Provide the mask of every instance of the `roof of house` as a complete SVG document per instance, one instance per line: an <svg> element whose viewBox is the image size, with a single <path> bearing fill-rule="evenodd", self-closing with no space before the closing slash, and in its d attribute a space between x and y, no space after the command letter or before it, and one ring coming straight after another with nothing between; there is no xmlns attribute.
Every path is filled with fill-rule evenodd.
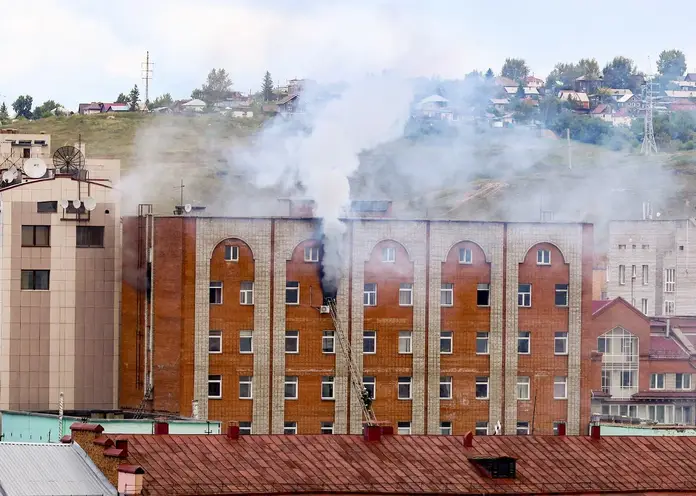
<svg viewBox="0 0 696 496"><path fill-rule="evenodd" d="M504 77L505 76L500 76L495 78L495 83L501 86L515 86L519 83L518 82L510 78Z"/></svg>
<svg viewBox="0 0 696 496"><path fill-rule="evenodd" d="M510 101L506 98L498 99L500 98L493 98L489 99L489 102L494 105L506 105L510 103Z"/></svg>
<svg viewBox="0 0 696 496"><path fill-rule="evenodd" d="M343 493L400 494L457 494L508 493L527 494L689 490L696 491L696 457L684 456L696 450L696 437L603 437L597 441L583 436L483 436L474 438L472 447L465 447L461 436L413 436L383 435L381 440L368 442L358 435L255 435L229 439L225 436L197 435L128 435L128 461L145 469L144 488L150 495L253 493L257 494L300 493L327 494ZM508 456L516 459L516 477L512 479L496 479L486 475L472 460L477 457L498 458ZM670 470L664 470L664 459L670 460Z"/></svg>
<svg viewBox="0 0 696 496"><path fill-rule="evenodd" d="M598 104L590 113L595 115L604 114L611 114L612 112L612 108L607 104Z"/></svg>
<svg viewBox="0 0 696 496"><path fill-rule="evenodd" d="M589 102L589 98L587 94L583 92L579 92L572 90L563 90L559 92L558 97L562 99L567 99L572 97L572 98L582 102Z"/></svg>
<svg viewBox="0 0 696 496"><path fill-rule="evenodd" d="M523 87L523 88L525 95L539 95L539 92L537 88L533 87L530 87L526 86L528 87ZM518 90L519 86L505 86L504 89L508 94L515 94Z"/></svg>
<svg viewBox="0 0 696 496"><path fill-rule="evenodd" d="M83 103L79 104L79 110L77 111L81 112L87 110L96 110L100 111L101 107L99 103L95 102L90 102L92 103Z"/></svg>
<svg viewBox="0 0 696 496"><path fill-rule="evenodd" d="M4 496L17 496L30 495L34 496L51 495L116 495L117 491L97 468L86 454L77 444L13 443L0 442L0 493Z"/></svg>
<svg viewBox="0 0 696 496"><path fill-rule="evenodd" d="M193 99L181 105L184 106L206 106L206 103L203 101L199 99Z"/></svg>
<svg viewBox="0 0 696 496"><path fill-rule="evenodd" d="M684 90L665 90L665 94L669 97L674 98L696 98L696 91Z"/></svg>
<svg viewBox="0 0 696 496"><path fill-rule="evenodd" d="M603 79L602 75L596 77L591 75L584 75L577 78L576 77L576 81L602 81Z"/></svg>
<svg viewBox="0 0 696 496"><path fill-rule="evenodd" d="M684 349L676 340L666 336L657 336L651 335L650 340L650 349L649 353L651 358L660 359L688 358L689 354Z"/></svg>
<svg viewBox="0 0 696 496"><path fill-rule="evenodd" d="M625 307L629 310L635 313L645 320L649 321L648 317L624 299L621 297L617 297L611 300L596 300L592 301L592 314L593 318L606 311L618 305L621 305Z"/></svg>
<svg viewBox="0 0 696 496"><path fill-rule="evenodd" d="M619 103L625 103L631 100L635 95L631 94L633 93L628 93L630 94L617 95L616 101Z"/></svg>
<svg viewBox="0 0 696 496"><path fill-rule="evenodd" d="M613 113L613 117L629 117L631 116L627 109L625 108L620 108Z"/></svg>
<svg viewBox="0 0 696 496"><path fill-rule="evenodd" d="M418 105L421 105L429 103L447 103L450 101L440 95L435 94L421 100Z"/></svg>
<svg viewBox="0 0 696 496"><path fill-rule="evenodd" d="M696 73L688 73L684 76L684 80L687 81L696 81Z"/></svg>
<svg viewBox="0 0 696 496"><path fill-rule="evenodd" d="M289 102L292 100L296 99L299 95L300 94L295 93L287 96L276 102L277 105L281 105Z"/></svg>
<svg viewBox="0 0 696 496"><path fill-rule="evenodd" d="M532 75L524 78L525 81L528 82L543 82L545 81Z"/></svg>

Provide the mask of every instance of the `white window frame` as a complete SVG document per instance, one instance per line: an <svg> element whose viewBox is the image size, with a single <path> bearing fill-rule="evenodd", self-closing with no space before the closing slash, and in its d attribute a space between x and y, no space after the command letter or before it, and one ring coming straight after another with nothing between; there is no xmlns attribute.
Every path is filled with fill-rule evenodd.
<svg viewBox="0 0 696 496"><path fill-rule="evenodd" d="M554 376L554 399L564 400L568 398L567 391L567 376ZM563 386L563 395L557 395L556 386Z"/></svg>
<svg viewBox="0 0 696 496"><path fill-rule="evenodd" d="M365 283L364 286L363 302L364 306L377 306L377 283Z"/></svg>
<svg viewBox="0 0 696 496"><path fill-rule="evenodd" d="M398 380L397 391L397 395L399 400L412 400L412 377L399 377ZM402 386L408 388L408 395L402 395Z"/></svg>
<svg viewBox="0 0 696 496"><path fill-rule="evenodd" d="M674 315L675 313L675 304L674 300L665 300L664 303L664 314L667 315Z"/></svg>
<svg viewBox="0 0 696 496"><path fill-rule="evenodd" d="M413 306L413 283L400 283L399 290L399 306ZM404 300L408 300L406 302L402 302L402 296L404 296Z"/></svg>
<svg viewBox="0 0 696 496"><path fill-rule="evenodd" d="M285 301L286 305L296 306L300 304L300 285L299 281L286 281L285 296ZM290 300L289 295L294 295L296 296L294 300Z"/></svg>
<svg viewBox="0 0 696 496"><path fill-rule="evenodd" d="M531 331L518 331L517 350L518 354L523 355L531 355ZM527 351L520 351L520 345L526 341L527 347Z"/></svg>
<svg viewBox="0 0 696 496"><path fill-rule="evenodd" d="M240 284L240 305L254 305L254 281L242 281Z"/></svg>
<svg viewBox="0 0 696 496"><path fill-rule="evenodd" d="M298 400L299 390L299 376L285 376L284 381L284 400ZM294 396L288 396L288 386L294 387Z"/></svg>
<svg viewBox="0 0 696 496"><path fill-rule="evenodd" d="M480 436L486 436L488 435L488 431L489 423L486 421L476 421L475 428L475 435Z"/></svg>
<svg viewBox="0 0 696 496"><path fill-rule="evenodd" d="M222 354L222 330L209 330L209 354ZM218 350L213 350L211 344L216 340L218 344Z"/></svg>
<svg viewBox="0 0 696 496"><path fill-rule="evenodd" d="M650 390L665 390L666 375L665 373L652 373L650 377Z"/></svg>
<svg viewBox="0 0 696 496"><path fill-rule="evenodd" d="M253 354L253 331L249 330L239 330L239 350L240 354ZM242 344L247 339L249 343L249 351L244 351Z"/></svg>
<svg viewBox="0 0 696 496"><path fill-rule="evenodd" d="M382 262L387 263L395 263L396 255L396 248L394 247L383 247L382 250Z"/></svg>
<svg viewBox="0 0 696 496"><path fill-rule="evenodd" d="M324 435L332 435L334 432L334 422L330 421L322 421L321 424L320 433Z"/></svg>
<svg viewBox="0 0 696 496"><path fill-rule="evenodd" d="M210 281L209 287L209 291L216 290L216 294L219 294L219 301L210 301L210 305L222 305L224 300L224 296L223 281Z"/></svg>
<svg viewBox="0 0 696 496"><path fill-rule="evenodd" d="M676 268L669 268L665 270L664 287L664 293L674 293L676 286Z"/></svg>
<svg viewBox="0 0 696 496"><path fill-rule="evenodd" d="M452 376L440 376L440 383L439 400L451 400L453 396L453 385ZM447 394L443 397L443 385L447 390Z"/></svg>
<svg viewBox="0 0 696 496"><path fill-rule="evenodd" d="M568 355L568 331L555 331L554 334L554 355ZM563 343L563 351L561 352L557 351L557 343Z"/></svg>
<svg viewBox="0 0 696 496"><path fill-rule="evenodd" d="M488 283L478 283L477 286L477 306L482 308L486 308L490 307L490 301L491 293L490 284ZM488 304L479 304L478 301L478 297L480 292L486 292L488 296L487 297Z"/></svg>
<svg viewBox="0 0 696 496"><path fill-rule="evenodd" d="M453 350L453 331L440 331L440 354L452 354ZM447 348L448 346L449 351L443 351L443 343L447 343Z"/></svg>
<svg viewBox="0 0 696 496"><path fill-rule="evenodd" d="M647 286L649 283L649 265L642 265L642 285Z"/></svg>
<svg viewBox="0 0 696 496"><path fill-rule="evenodd" d="M364 376L363 379L363 387L367 389L370 393L371 395L371 399L374 401L376 397L376 380L375 376Z"/></svg>
<svg viewBox="0 0 696 496"><path fill-rule="evenodd" d="M516 384L516 392L517 400L524 401L530 400L531 396L531 378L528 376L518 376Z"/></svg>
<svg viewBox="0 0 696 496"><path fill-rule="evenodd" d="M300 347L299 336L299 331L295 330L285 330L285 339L284 344L285 354L299 354ZM288 344L294 341L295 344L294 350L288 350Z"/></svg>
<svg viewBox="0 0 696 496"><path fill-rule="evenodd" d="M239 259L239 246L233 245L226 245L225 248L225 260L228 261L233 262L237 262Z"/></svg>
<svg viewBox="0 0 696 496"><path fill-rule="evenodd" d="M465 247L459 249L459 263L462 264L467 264L465 265L473 264L473 252L471 248Z"/></svg>
<svg viewBox="0 0 696 496"><path fill-rule="evenodd" d="M554 301L555 306L564 308L569 306L569 284L555 284L555 288ZM558 295L564 295L564 304L558 304L557 299Z"/></svg>
<svg viewBox="0 0 696 496"><path fill-rule="evenodd" d="M253 376L239 376L239 399L253 399ZM242 386L248 386L248 395L242 395Z"/></svg>
<svg viewBox="0 0 696 496"><path fill-rule="evenodd" d="M370 330L363 330L363 355L371 355L376 354L377 348L377 335L376 331ZM373 341L373 351L369 352L364 351L365 347L365 341Z"/></svg>
<svg viewBox="0 0 696 496"><path fill-rule="evenodd" d="M296 435L297 433L297 422L295 421L285 421L284 424L284 435Z"/></svg>
<svg viewBox="0 0 696 496"><path fill-rule="evenodd" d="M239 431L240 435L251 435L253 432L253 423L250 421L240 421L239 424Z"/></svg>
<svg viewBox="0 0 696 496"><path fill-rule="evenodd" d="M222 375L208 375L208 399L222 399ZM211 396L209 393L210 389L210 385L217 383L219 386L219 395Z"/></svg>
<svg viewBox="0 0 696 496"><path fill-rule="evenodd" d="M321 400L335 400L335 381L334 376L322 376L321 381ZM325 385L330 389L330 395L325 395Z"/></svg>
<svg viewBox="0 0 696 496"><path fill-rule="evenodd" d="M625 265L622 264L618 266L618 281L619 285L625 285L626 283L626 276Z"/></svg>
<svg viewBox="0 0 696 496"><path fill-rule="evenodd" d="M648 315L649 310L648 305L648 298L641 298L641 311L644 315Z"/></svg>
<svg viewBox="0 0 696 496"><path fill-rule="evenodd" d="M413 350L412 349L412 331L399 331L398 338L398 354L412 354Z"/></svg>
<svg viewBox="0 0 696 496"><path fill-rule="evenodd" d="M490 388L490 378L487 376L480 376L475 378L475 395L476 399L485 400L489 400ZM478 396L478 386L485 386L486 390L485 396Z"/></svg>
<svg viewBox="0 0 696 496"><path fill-rule="evenodd" d="M517 421L516 431L516 435L529 435L530 433L530 426L528 421Z"/></svg>
<svg viewBox="0 0 696 496"><path fill-rule="evenodd" d="M449 436L451 436L453 432L452 422L450 421L441 421L440 424L440 435Z"/></svg>
<svg viewBox="0 0 696 496"><path fill-rule="evenodd" d="M688 373L675 373L675 389L680 390L691 390L691 379L692 374ZM678 384L679 381L682 384Z"/></svg>
<svg viewBox="0 0 696 496"><path fill-rule="evenodd" d="M518 286L518 307L530 308L532 305L532 283L519 283ZM529 291L523 291L521 286L528 286Z"/></svg>
<svg viewBox="0 0 696 496"><path fill-rule="evenodd" d="M440 302L441 306L446 307L452 307L453 305L454 294L453 291L454 283L442 283L440 293ZM449 303L447 301L449 295Z"/></svg>
<svg viewBox="0 0 696 496"><path fill-rule="evenodd" d="M537 265L551 265L551 251L547 249L537 249Z"/></svg>
<svg viewBox="0 0 696 496"><path fill-rule="evenodd" d="M490 337L490 333L487 331L477 331L476 336L475 349L477 355L489 355L490 351L489 347L490 345L489 341ZM485 342L485 352L480 352L478 346L479 342Z"/></svg>
<svg viewBox="0 0 696 496"><path fill-rule="evenodd" d="M397 431L398 435L410 435L411 433L411 422L407 422L403 421L405 422L398 422L397 425Z"/></svg>
<svg viewBox="0 0 696 496"><path fill-rule="evenodd" d="M322 353L327 354L335 354L335 330L323 330L322 333ZM330 352L325 350L330 349ZM330 344L330 346L326 345Z"/></svg>
<svg viewBox="0 0 696 496"><path fill-rule="evenodd" d="M308 246L304 248L304 261L310 263L314 263L319 262L319 247Z"/></svg>

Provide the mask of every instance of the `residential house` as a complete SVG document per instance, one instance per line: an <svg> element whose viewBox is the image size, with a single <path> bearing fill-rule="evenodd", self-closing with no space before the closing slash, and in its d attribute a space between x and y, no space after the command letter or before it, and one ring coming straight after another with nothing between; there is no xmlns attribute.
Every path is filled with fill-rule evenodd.
<svg viewBox="0 0 696 496"><path fill-rule="evenodd" d="M696 90L696 81L682 80L673 80L675 81L670 81L671 84L678 87L681 90L691 91Z"/></svg>
<svg viewBox="0 0 696 496"><path fill-rule="evenodd" d="M590 111L590 116L597 118L609 123L612 123L612 118L613 110L611 106L607 104L600 104Z"/></svg>
<svg viewBox="0 0 696 496"><path fill-rule="evenodd" d="M574 105L576 109L583 110L590 110L590 101L587 93L570 90L561 90L558 94L558 98L562 100L568 100Z"/></svg>
<svg viewBox="0 0 696 496"><path fill-rule="evenodd" d="M633 116L629 112L628 108L619 108L621 109L614 110L612 114L612 126L630 127L633 121Z"/></svg>
<svg viewBox="0 0 696 496"><path fill-rule="evenodd" d="M695 82L696 82L696 73L687 73L684 77L684 81Z"/></svg>
<svg viewBox="0 0 696 496"><path fill-rule="evenodd" d="M665 90L665 94L669 101L674 102L684 100L696 99L696 89L691 90Z"/></svg>
<svg viewBox="0 0 696 496"><path fill-rule="evenodd" d="M510 104L510 100L506 98L490 98L489 101L490 106L494 108L496 111L500 112L504 112Z"/></svg>
<svg viewBox="0 0 696 496"><path fill-rule="evenodd" d="M421 100L421 101L416 104L416 109L419 115L423 117L452 121L454 117L453 112L449 105L449 100L439 95L435 94Z"/></svg>
<svg viewBox="0 0 696 496"><path fill-rule="evenodd" d="M88 115L97 114L101 113L102 109L102 104L95 102L90 103L79 103L78 113L82 115Z"/></svg>
<svg viewBox="0 0 696 496"><path fill-rule="evenodd" d="M603 76L595 76L585 75L577 78L574 83L574 88L576 92L590 94L595 94L602 85L603 81Z"/></svg>
<svg viewBox="0 0 696 496"><path fill-rule="evenodd" d="M615 101L618 108L625 108L632 111L640 108L641 102L638 96L632 93L625 93L627 94L616 95L612 96Z"/></svg>
<svg viewBox="0 0 696 496"><path fill-rule="evenodd" d="M87 104L79 104L78 114L87 115L112 112L125 112L130 110L130 105L127 103L111 103L94 102Z"/></svg>
<svg viewBox="0 0 696 496"><path fill-rule="evenodd" d="M533 99L538 100L540 95L539 91L537 87L532 87L526 86L523 87L524 93L524 97ZM511 97L516 97L519 87L520 86L505 86L504 89L506 96Z"/></svg>
<svg viewBox="0 0 696 496"><path fill-rule="evenodd" d="M300 100L298 92L287 96L276 102L275 106L278 112L282 114L290 114L295 113L299 111Z"/></svg>
<svg viewBox="0 0 696 496"><path fill-rule="evenodd" d="M692 103L691 101L678 101L668 105L668 110L672 112L696 112L696 103Z"/></svg>
<svg viewBox="0 0 696 496"><path fill-rule="evenodd" d="M181 105L182 111L189 112L194 112L198 113L204 111L206 107L206 103L199 99L193 99Z"/></svg>
<svg viewBox="0 0 696 496"><path fill-rule="evenodd" d="M519 82L507 77L499 76L494 79L495 84L500 87L513 86L517 87L519 84Z"/></svg>
<svg viewBox="0 0 696 496"><path fill-rule="evenodd" d="M545 83L545 81L532 75L528 76L524 79L525 87L536 88L538 89L544 87Z"/></svg>

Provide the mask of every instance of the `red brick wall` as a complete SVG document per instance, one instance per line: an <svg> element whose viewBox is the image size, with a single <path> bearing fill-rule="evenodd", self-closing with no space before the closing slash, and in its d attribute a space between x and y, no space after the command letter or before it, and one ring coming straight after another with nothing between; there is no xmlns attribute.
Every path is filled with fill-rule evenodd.
<svg viewBox="0 0 696 496"><path fill-rule="evenodd" d="M142 386L136 387L136 367L137 355L143 356L142 349L136 349L137 307L136 303L139 271L137 267L138 250L143 248L137 242L138 219L134 217L124 217L122 228L122 292L119 372L120 376L119 383L119 406L124 407L137 407L142 399L143 393Z"/></svg>

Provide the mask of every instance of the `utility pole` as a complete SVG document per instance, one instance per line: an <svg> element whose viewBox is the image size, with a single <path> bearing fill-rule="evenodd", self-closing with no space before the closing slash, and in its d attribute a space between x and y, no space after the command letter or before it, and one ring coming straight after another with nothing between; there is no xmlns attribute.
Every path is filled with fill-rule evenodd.
<svg viewBox="0 0 696 496"><path fill-rule="evenodd" d="M141 63L141 76L145 84L145 105L149 104L149 83L152 78L152 74L153 72L152 68L154 64L150 62L149 51L146 51L146 58L145 62Z"/></svg>
<svg viewBox="0 0 696 496"><path fill-rule="evenodd" d="M572 170L572 156L571 147L570 134L570 130L568 127L567 132L567 138L568 158L568 165L570 170Z"/></svg>

